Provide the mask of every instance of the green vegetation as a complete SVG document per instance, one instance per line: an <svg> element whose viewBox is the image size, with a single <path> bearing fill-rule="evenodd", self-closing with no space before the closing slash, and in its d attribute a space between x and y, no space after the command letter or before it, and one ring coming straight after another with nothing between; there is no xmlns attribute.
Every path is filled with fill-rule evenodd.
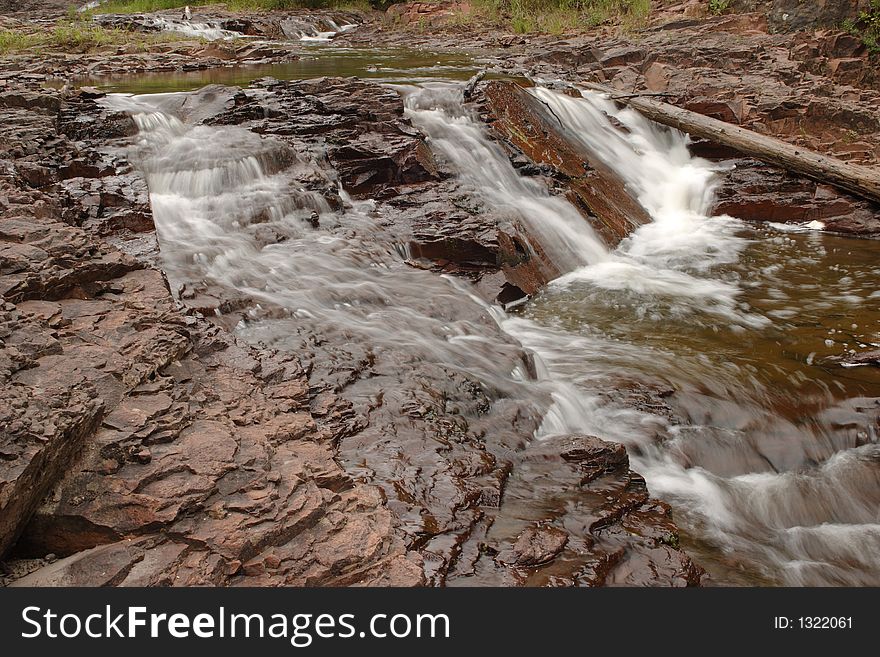
<svg viewBox="0 0 880 657"><path fill-rule="evenodd" d="M12 30L0 29L0 55L22 50L29 48L36 43L36 35L28 34Z"/></svg>
<svg viewBox="0 0 880 657"><path fill-rule="evenodd" d="M517 33L531 33L538 32L556 34L605 24L618 23L625 29L635 29L644 26L650 12L650 0L475 0L474 4L476 16L506 23Z"/></svg>
<svg viewBox="0 0 880 657"><path fill-rule="evenodd" d="M865 45L870 53L876 55L880 55L880 0L871 0L869 9L862 12L857 20L853 21L845 21L844 28L851 33L859 37Z"/></svg>
<svg viewBox="0 0 880 657"><path fill-rule="evenodd" d="M116 14L119 13L131 14L146 13L163 10L181 8L187 5L193 7L201 5L211 4L210 0L109 0L90 12L86 13Z"/></svg>
<svg viewBox="0 0 880 657"><path fill-rule="evenodd" d="M720 15L728 11L730 7L731 0L709 0L708 4L710 13L716 15Z"/></svg>
<svg viewBox="0 0 880 657"><path fill-rule="evenodd" d="M27 50L78 52L88 52L105 46L131 44L147 47L153 43L181 40L183 37L171 34L137 34L123 30L105 28L81 19L60 21L52 30L43 31L25 32L16 30L0 29L0 55Z"/></svg>
<svg viewBox="0 0 880 657"><path fill-rule="evenodd" d="M619 23L625 28L633 29L644 25L650 10L650 0L474 0L472 14L460 16L461 23L477 20L506 24L509 28L519 33L540 32L558 34L573 30L610 23ZM209 4L224 4L231 10L277 10L311 8L345 9L366 11L372 8L386 8L398 0L228 0L224 2L216 0L109 0L92 13L147 13L155 11L180 8L186 5L193 7Z"/></svg>

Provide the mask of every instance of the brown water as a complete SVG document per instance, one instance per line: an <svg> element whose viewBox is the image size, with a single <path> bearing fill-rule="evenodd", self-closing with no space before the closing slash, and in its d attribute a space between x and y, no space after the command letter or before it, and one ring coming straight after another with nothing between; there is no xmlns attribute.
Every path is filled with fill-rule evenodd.
<svg viewBox="0 0 880 657"><path fill-rule="evenodd" d="M653 492L671 501L683 533L683 543L713 575L717 583L876 584L878 580L878 504L880 500L880 453L877 449L880 388L880 367L842 368L834 359L845 353L865 351L880 345L880 246L878 242L812 233L789 233L768 228L744 229L739 234L751 240L735 264L719 267L712 275L738 282L743 292L739 302L749 314L769 319L763 327L745 328L709 312L676 310L673 303L584 284L544 291L525 308L522 315L539 326L552 327L557 346L564 334L568 348L552 354L554 372L564 373L587 397L634 381L660 390L672 417L652 418L650 412L616 418L618 425L604 430L627 444L637 469L645 475ZM547 348L547 338L539 336L534 348ZM851 563L833 564L835 556Z"/></svg>
<svg viewBox="0 0 880 657"><path fill-rule="evenodd" d="M209 84L219 84L245 87L257 78L270 77L280 80L308 79L325 76L344 77L356 77L378 81L417 82L433 79L466 80L480 70L480 60L467 53L438 52L408 49L382 49L337 47L326 45L315 45L303 48L299 59L284 63L248 66L233 66L192 71L159 72L124 75L103 76L78 80L78 84L96 86L105 92L142 94L191 91Z"/></svg>

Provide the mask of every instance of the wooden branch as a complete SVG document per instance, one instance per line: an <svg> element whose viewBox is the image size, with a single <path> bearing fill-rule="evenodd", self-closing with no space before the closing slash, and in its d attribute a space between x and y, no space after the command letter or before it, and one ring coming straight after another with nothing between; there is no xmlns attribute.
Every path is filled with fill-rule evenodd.
<svg viewBox="0 0 880 657"><path fill-rule="evenodd" d="M860 197L880 203L880 168L855 165L731 124L665 103L638 96L617 96L619 92L603 85L588 83L583 87L604 93L639 112L651 120L732 148L743 154L800 174L822 183L829 183Z"/></svg>

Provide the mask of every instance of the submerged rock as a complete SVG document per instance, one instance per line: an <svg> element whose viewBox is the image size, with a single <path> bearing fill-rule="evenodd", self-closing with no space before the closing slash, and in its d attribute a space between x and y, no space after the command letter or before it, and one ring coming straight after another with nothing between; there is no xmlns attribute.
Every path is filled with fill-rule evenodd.
<svg viewBox="0 0 880 657"><path fill-rule="evenodd" d="M870 350L833 359L833 361L838 363L844 367L869 366L880 366L880 350Z"/></svg>

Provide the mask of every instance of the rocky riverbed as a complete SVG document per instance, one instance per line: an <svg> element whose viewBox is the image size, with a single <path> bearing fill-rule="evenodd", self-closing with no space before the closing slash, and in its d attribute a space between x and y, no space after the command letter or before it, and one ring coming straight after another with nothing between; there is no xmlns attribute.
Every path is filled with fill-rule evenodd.
<svg viewBox="0 0 880 657"><path fill-rule="evenodd" d="M0 367L0 543L6 585L631 585L694 586L711 580L681 546L670 506L652 497L644 478L631 469L626 448L604 436L563 434L535 441L550 394L525 384L478 376L478 366L412 348L407 339L369 344L357 327L319 321L269 293L274 270L265 270L265 286L209 275L156 227L154 147L142 140L144 127L100 90L103 76L283 64L314 55L301 40L304 25L358 25L332 35L335 47L413 47L470 52L489 79L465 86L463 102L521 175L569 201L610 248L651 220L621 177L558 129L544 105L522 90L531 78L605 83L624 94L652 94L674 104L854 162L874 165L880 155L880 92L864 48L854 37L825 29L776 33L778 17L761 11L714 18L694 17L688 3L666 6L647 29L624 37L609 30L554 38L485 33L437 18L430 29L413 29L414 18L439 13L420 4L394 7L395 20L368 14L233 15L208 9L197 20L238 36L48 58L23 52L0 60L0 290L3 294ZM485 359L528 382L541 378L533 354L500 328L486 304L516 305L562 273L531 225L485 201L456 173L405 107L406 91L366 79L332 76L309 79L260 78L166 97L151 109L180 122L180 130L240 129L262 174L283 180L283 193L296 200L296 222L280 221L257 200L238 221L258 253L320 231L320 244L341 240L368 250L356 256L409 282L423 326L439 332L461 324L492 346ZM691 148L723 168L715 211L750 221L808 224L859 237L880 237L880 208L833 187L786 173L704 141ZM623 375L602 393L619 406L685 426L688 421L669 387ZM363 291L351 287L342 301L392 305L379 282L366 276ZM136 31L157 29L153 21L111 16L106 24ZM879 413L859 407L876 432ZM474 300L454 295L458 279Z"/></svg>
<svg viewBox="0 0 880 657"><path fill-rule="evenodd" d="M490 549L502 581L517 582L521 568L549 561L566 549L579 555L571 580L602 583L616 562L642 564L636 572L622 564L621 582L698 583L701 570L674 548L675 534L668 508L648 498L643 479L630 472L621 447L590 437L570 437L557 447L542 446L541 466L591 483L592 494L607 500L581 521L603 532L601 540L540 524L526 527L509 549L478 540L489 510L499 503L516 454L536 426L525 400L491 400L478 384L425 362L379 361L367 344L354 348L343 336L303 335L295 353L257 350L225 332L243 317L279 312L213 283L188 282L176 302L161 271L145 183L118 148L136 132L130 117L101 109L96 92L53 93L10 90L4 97L7 130L14 131L4 186L4 272L7 436L4 547L20 557L66 557L36 571L22 582L46 584L181 584L246 582L256 584L441 584L467 544L471 562ZM505 283L498 264L503 258L497 219L452 205L462 194L438 169L421 136L405 121L399 95L370 84L340 78L293 83L259 82L248 89L205 88L176 113L195 123L245 126L277 141L274 161L284 170L286 148L305 153L318 142L335 144L327 155L340 183L354 195L382 199L377 214L401 240L406 234L428 266L482 281L490 299ZM349 456L370 464L369 485L346 473L334 459ZM307 177L302 181L339 205L335 186ZM529 357L510 344L511 367ZM356 404L368 389L378 396L370 405ZM398 477L400 467L415 469L412 479ZM267 227L267 242L286 239Z"/></svg>

